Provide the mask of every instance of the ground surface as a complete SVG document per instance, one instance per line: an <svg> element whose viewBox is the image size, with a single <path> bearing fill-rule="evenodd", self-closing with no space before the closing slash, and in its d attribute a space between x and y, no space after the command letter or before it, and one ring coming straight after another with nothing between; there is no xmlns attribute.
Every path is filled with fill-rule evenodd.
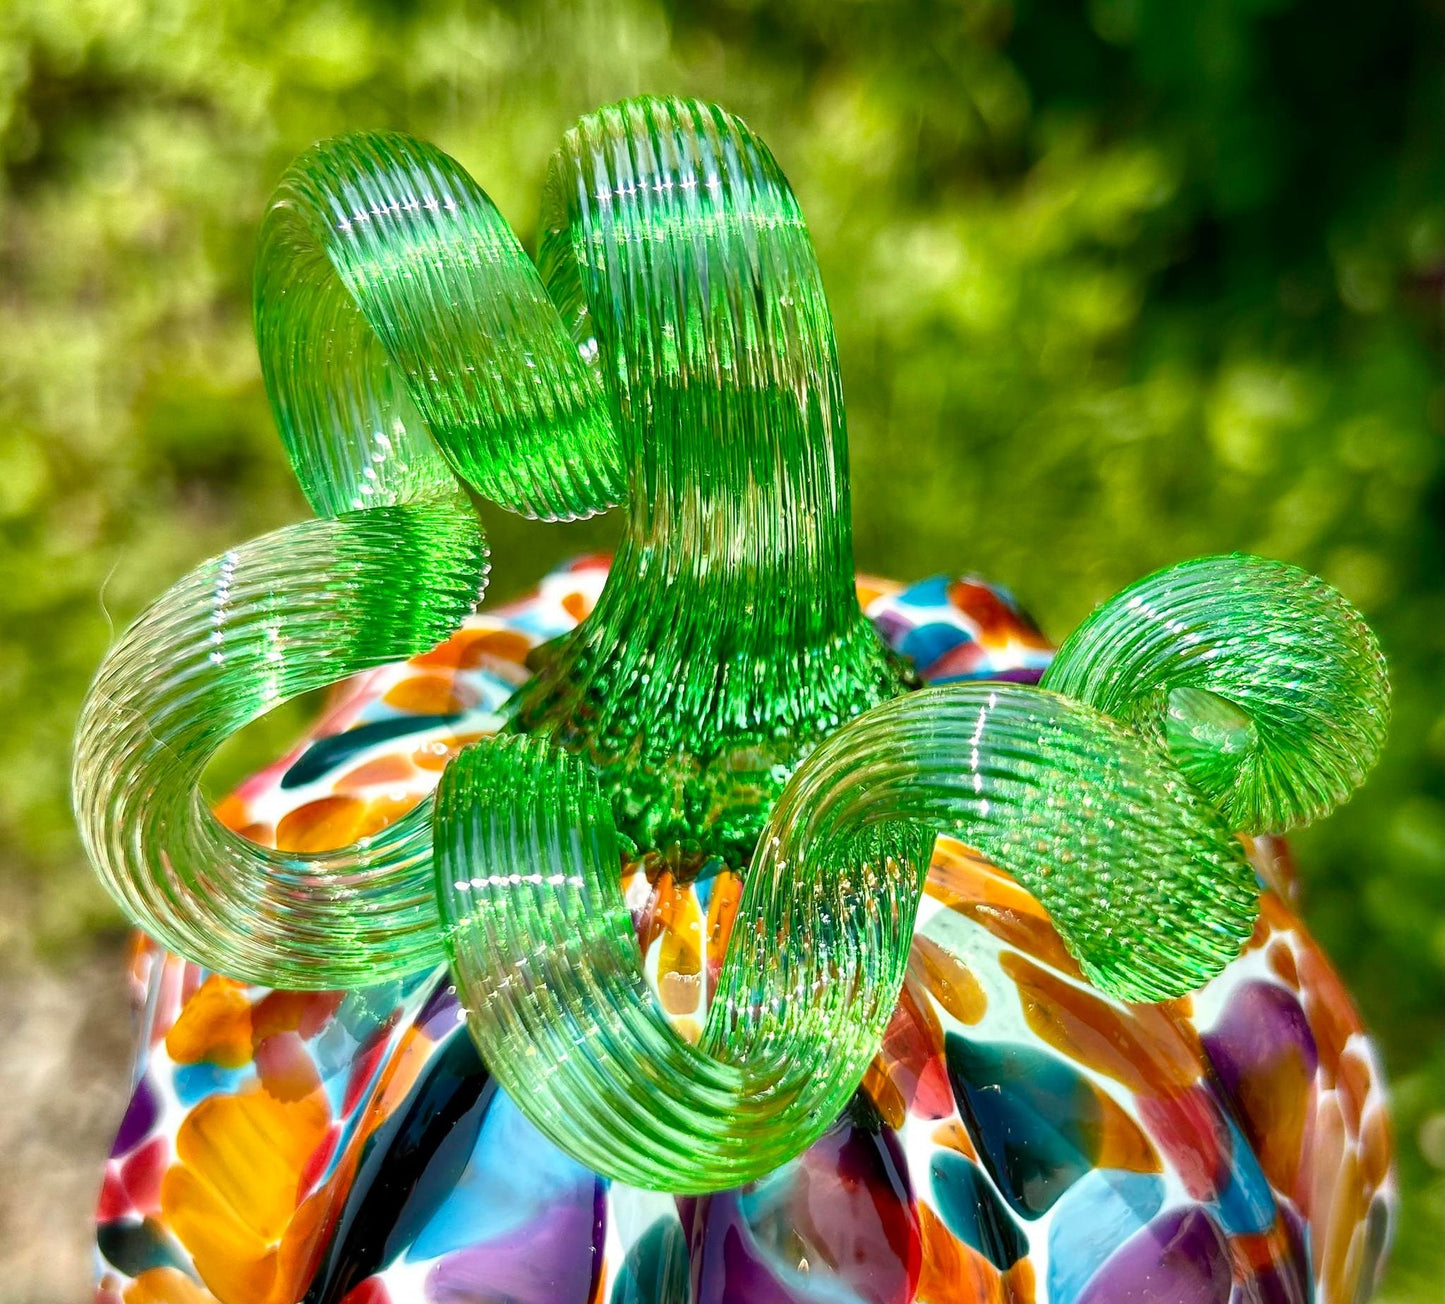
<svg viewBox="0 0 1445 1304"><path fill-rule="evenodd" d="M123 981L123 944L119 939L99 944L83 960L63 967L33 965L0 974L0 1150L5 1157L0 1190L0 1304L78 1304L90 1297L92 1211L105 1157L125 1102L131 1047L131 1023Z"/></svg>

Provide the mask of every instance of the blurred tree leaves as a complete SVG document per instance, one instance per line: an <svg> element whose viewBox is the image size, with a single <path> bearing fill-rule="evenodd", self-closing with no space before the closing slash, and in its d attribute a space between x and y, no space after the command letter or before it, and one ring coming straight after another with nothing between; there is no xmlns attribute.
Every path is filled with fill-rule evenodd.
<svg viewBox="0 0 1445 1304"><path fill-rule="evenodd" d="M1387 1299L1439 1298L1440 1169L1445 1160L1439 1017L1445 947L1441 892L1441 416L1439 304L1445 243L1438 122L1438 34L1425 4L1287 0L896 0L546 5L423 0L12 0L0 9L0 677L7 714L0 760L2 934L14 948L37 936L54 951L114 919L79 862L65 799L69 735L80 696L114 629L199 558L304 513L270 426L249 334L249 262L267 192L289 158L315 138L352 127L395 127L433 139L468 165L528 239L546 156L569 121L595 104L642 90L705 95L742 112L773 145L808 211L835 310L851 416L859 564L900 575L972 568L1012 586L1059 637L1096 601L1145 570L1193 554L1241 547L1288 558L1325 575L1363 608L1386 644L1396 683L1396 719L1386 762L1357 801L1300 840L1310 918L1354 987L1395 1073L1408 1212ZM559 530L491 515L497 593L513 593L566 553L607 541L607 521ZM255 764L295 721L285 716L242 746L237 763Z"/></svg>

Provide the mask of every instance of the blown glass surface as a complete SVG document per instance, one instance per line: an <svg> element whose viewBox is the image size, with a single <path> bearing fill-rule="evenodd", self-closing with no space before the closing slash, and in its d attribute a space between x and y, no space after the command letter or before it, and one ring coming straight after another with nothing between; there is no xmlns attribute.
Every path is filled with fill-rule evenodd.
<svg viewBox="0 0 1445 1304"><path fill-rule="evenodd" d="M1233 831L1274 829L1323 814L1360 783L1383 739L1387 696L1380 652L1356 612L1325 584L1256 557L1209 558L1152 577L1103 606L1065 646L1045 685L917 687L919 670L864 617L853 581L843 409L830 318L800 208L768 149L731 114L689 101L639 99L592 113L567 135L548 173L535 267L475 181L433 146L370 133L318 144L286 173L262 229L254 306L264 375L291 463L320 519L267 536L200 567L145 612L103 663L79 724L74 775L76 817L100 877L143 930L207 969L249 982L310 991L410 980L449 959L475 1043L524 1116L588 1169L649 1189L701 1193L773 1171L822 1135L851 1097L893 1018L912 952L929 856L939 832L954 833L1038 901L1083 980L1127 1002L1179 998L1221 971L1253 930L1258 885ZM587 618L541 649L506 706L505 736L462 752L443 773L439 795L394 822L350 826L347 846L268 846L225 829L199 801L200 773L225 738L286 697L431 649L464 624L486 582L485 543L466 491L500 508L555 520L626 505L626 533ZM713 1002L690 1038L671 1027L644 979L619 871L653 856L684 877L736 873L742 884Z"/></svg>
<svg viewBox="0 0 1445 1304"><path fill-rule="evenodd" d="M1358 1304L1374 1282L1396 1206L1384 1078L1356 1012L1297 912L1288 848L1277 838L1247 840L1262 885L1259 921L1240 954L1196 994L1166 1003L1122 1003L1087 983L1036 897L948 835L933 848L899 999L858 1090L812 1146L753 1183L700 1196L669 1196L596 1174L535 1129L477 1052L448 967L348 991L302 993L241 984L138 940L130 968L139 1032L133 1095L108 1162L97 1214L98 1304L344 1304L757 1304L1111 1304L1134 1298L1210 1304ZM449 758L480 737L494 737L539 648L573 631L596 605L608 569L593 556L556 571L519 603L482 610L440 648L360 676L287 756L220 804L219 819L264 846L320 850L395 821L432 792ZM618 877L653 1008L682 1042L696 1044L716 1002L747 873L737 867L650 853L623 862ZM1049 662L1049 646L1006 592L971 577L935 577L907 586L860 578L859 601L882 638L933 684L1032 684Z"/></svg>

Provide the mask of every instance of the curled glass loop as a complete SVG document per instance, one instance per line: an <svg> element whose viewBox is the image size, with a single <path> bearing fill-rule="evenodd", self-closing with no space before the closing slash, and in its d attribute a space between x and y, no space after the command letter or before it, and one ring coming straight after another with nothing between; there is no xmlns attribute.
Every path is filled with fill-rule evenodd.
<svg viewBox="0 0 1445 1304"><path fill-rule="evenodd" d="M1170 749L1183 772L1234 829L1251 833L1278 832L1320 818L1347 799L1379 758L1389 718L1389 679L1377 640L1359 613L1330 585L1295 566L1242 553L1202 558L1158 571L1113 596L1068 637L1043 679L1044 686L1087 702Z"/></svg>
<svg viewBox="0 0 1445 1304"><path fill-rule="evenodd" d="M429 804L375 837L326 855L278 854L226 832L205 810L197 786L205 765L226 737L290 696L429 649L455 630L482 594L487 571L483 534L453 471L510 509L550 518L586 515L615 503L623 483L605 407L531 264L485 195L454 162L432 147L399 136L362 134L317 145L289 169L264 225L256 274L256 326L264 376L294 470L322 520L273 533L199 567L143 614L103 662L79 721L72 785L78 823L102 879L140 926L177 951L229 975L292 988L352 987L435 963L441 953L431 881Z"/></svg>
<svg viewBox="0 0 1445 1304"><path fill-rule="evenodd" d="M573 519L621 503L624 483L617 446L598 381L585 367L532 263L487 195L455 161L431 145L397 134L359 133L323 142L300 156L284 174L262 227L255 283L256 334L266 382L284 442L306 494L320 515L431 494L451 483L447 464L483 497L513 511L545 519Z"/></svg>
<svg viewBox="0 0 1445 1304"><path fill-rule="evenodd" d="M448 635L473 608L485 574L485 554L474 513L465 500L375 509L286 527L201 565L148 609L108 654L85 703L78 726L73 778L75 812L86 849L103 882L138 925L174 951L229 976L298 990L359 986L435 963L442 957L432 879L429 810L423 809L372 838L332 854L289 854L257 846L221 826L198 792L201 772L224 739L284 700L356 672L420 653ZM410 563L427 582L413 583L397 569Z"/></svg>
<svg viewBox="0 0 1445 1304"><path fill-rule="evenodd" d="M1090 980L1125 1000L1156 1000L1188 992L1230 960L1252 928L1257 889L1241 848L1165 756L1088 706L1035 690L1002 684L928 689L881 705L832 734L797 770L769 818L749 875L701 1045L690 1046L668 1027L643 979L637 944L618 882L618 851L608 806L585 766L530 739L479 744L463 753L444 774L437 804L437 874L449 956L483 1058L536 1125L585 1164L619 1180L680 1193L734 1186L762 1175L810 1144L845 1104L877 1047L901 985L929 851L938 830L953 831L1037 894Z"/></svg>

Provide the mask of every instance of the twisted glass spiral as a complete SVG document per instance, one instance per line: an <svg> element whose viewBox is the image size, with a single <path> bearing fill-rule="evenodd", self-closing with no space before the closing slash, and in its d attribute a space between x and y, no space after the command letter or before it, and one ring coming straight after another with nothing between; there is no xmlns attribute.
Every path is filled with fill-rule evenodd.
<svg viewBox="0 0 1445 1304"><path fill-rule="evenodd" d="M1367 627L1335 591L1291 568L1250 557L1210 558L1152 576L1103 607L1066 643L1042 688L965 685L918 691L860 613L853 585L843 410L830 320L805 223L775 159L740 121L709 105L643 98L589 114L566 138L548 173L537 266L461 166L430 146L397 135L357 135L317 145L287 171L261 232L254 313L264 376L290 460L319 519L273 533L201 566L143 614L103 663L79 722L74 771L76 818L97 873L141 928L206 967L258 983L308 989L363 985L449 959L486 1062L542 1131L595 1170L659 1190L696 1191L737 1184L777 1166L822 1132L857 1085L896 1001L934 836L952 831L1037 895L1091 982L1130 1000L1188 992L1227 963L1251 928L1256 885L1231 830L1276 829L1324 814L1360 782L1381 747L1388 703L1382 659ZM507 736L467 749L443 774L437 800L340 852L293 855L255 845L219 826L197 795L202 769L224 739L287 697L434 646L472 611L487 578L485 543L467 489L493 505L550 520L627 506L627 530L598 605L515 698ZM625 856L673 847L747 868L745 892L707 1025L696 1047L672 1033L646 986L617 874Z"/></svg>

